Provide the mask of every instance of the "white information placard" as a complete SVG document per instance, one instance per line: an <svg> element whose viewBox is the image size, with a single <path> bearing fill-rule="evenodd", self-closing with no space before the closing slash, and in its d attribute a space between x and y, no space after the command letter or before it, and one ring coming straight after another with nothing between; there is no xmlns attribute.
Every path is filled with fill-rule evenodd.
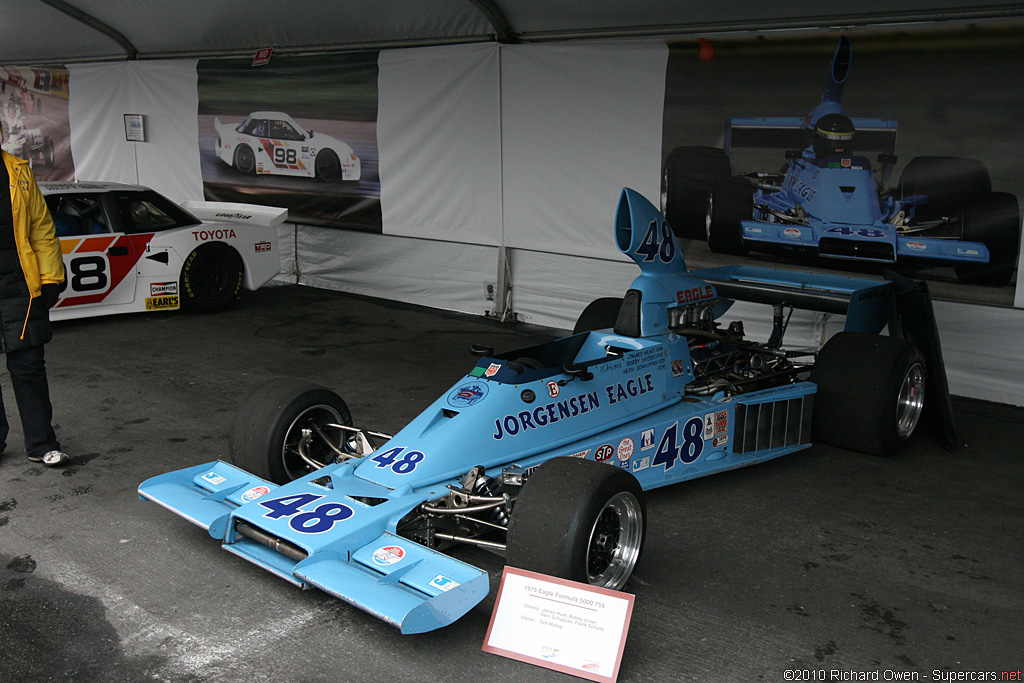
<svg viewBox="0 0 1024 683"><path fill-rule="evenodd" d="M633 595L570 581L506 566L483 647L484 651L504 656L602 683L614 683L618 674L634 600Z"/></svg>

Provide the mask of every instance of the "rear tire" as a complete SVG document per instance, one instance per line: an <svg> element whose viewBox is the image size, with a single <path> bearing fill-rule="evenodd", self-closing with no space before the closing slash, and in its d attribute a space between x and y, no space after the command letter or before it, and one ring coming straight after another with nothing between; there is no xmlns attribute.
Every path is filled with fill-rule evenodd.
<svg viewBox="0 0 1024 683"><path fill-rule="evenodd" d="M630 578L642 552L646 528L646 508L642 488L627 470L588 460L560 457L545 462L526 481L513 508L507 538L507 565L614 590L621 590Z"/></svg>
<svg viewBox="0 0 1024 683"><path fill-rule="evenodd" d="M743 239L742 221L753 219L753 187L748 181L738 178L730 178L713 184L710 197L706 209L706 236L709 248L712 252L731 255L745 255L748 251Z"/></svg>
<svg viewBox="0 0 1024 683"><path fill-rule="evenodd" d="M235 150L233 157L233 165L238 172L247 175L255 174L256 167L254 154L252 149L247 145L239 145Z"/></svg>
<svg viewBox="0 0 1024 683"><path fill-rule="evenodd" d="M186 259L182 268L179 287L182 307L190 311L206 313L216 312L226 307L238 296L242 286L243 272L243 263L241 258L233 248L223 243L216 242L202 245L193 250Z"/></svg>
<svg viewBox="0 0 1024 683"><path fill-rule="evenodd" d="M852 332L840 332L830 339L820 351L810 378L819 387L815 397L812 427L815 440L833 446L881 456L892 456L904 446L918 426L923 409L926 376L924 359L920 351L908 341L892 337Z"/></svg>
<svg viewBox="0 0 1024 683"><path fill-rule="evenodd" d="M296 379L274 379L258 387L238 408L229 435L229 456L232 463L262 478L278 484L284 484L316 470L305 462L298 452L298 444L303 439L302 429L320 429L335 434L327 425L333 423L351 426L351 416L346 404L335 392L318 385ZM307 450L311 458L326 465L334 459L334 453L322 440L314 435Z"/></svg>
<svg viewBox="0 0 1024 683"><path fill-rule="evenodd" d="M665 196L665 216L679 238L705 240L705 221L708 198L713 182L731 177L731 163L724 150L712 147L676 147L666 158L663 180Z"/></svg>
<svg viewBox="0 0 1024 683"><path fill-rule="evenodd" d="M1003 285L1009 282L1017 263L1020 238L1021 220L1018 202L1015 195L1008 193L991 193L981 201L963 206L962 217L962 239L966 241L983 242L989 250L990 260L988 264L961 264L954 267L957 277L961 282L990 285Z"/></svg>
<svg viewBox="0 0 1024 683"><path fill-rule="evenodd" d="M991 192L991 182L989 174L982 162L970 158L934 156L912 158L902 172L897 188L897 195L902 198L914 195L925 195L929 202L917 208L917 220L935 220L942 217L955 215L961 205L977 201Z"/></svg>

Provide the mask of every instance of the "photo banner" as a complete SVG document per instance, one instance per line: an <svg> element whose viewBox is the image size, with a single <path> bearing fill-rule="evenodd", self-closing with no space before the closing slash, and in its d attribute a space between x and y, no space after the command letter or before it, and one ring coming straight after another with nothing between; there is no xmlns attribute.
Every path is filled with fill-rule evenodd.
<svg viewBox="0 0 1024 683"><path fill-rule="evenodd" d="M381 233L380 186L377 137L377 51L336 55L272 57L268 64L253 67L253 59L206 59L198 61L199 143L204 193L207 200L264 204L288 208L291 222Z"/></svg>
<svg viewBox="0 0 1024 683"><path fill-rule="evenodd" d="M64 68L45 68L10 66L0 66L0 120L4 133L3 149L9 153L29 161L37 180L64 181L73 180L75 175L70 142L70 129L68 112L69 94L69 71Z"/></svg>

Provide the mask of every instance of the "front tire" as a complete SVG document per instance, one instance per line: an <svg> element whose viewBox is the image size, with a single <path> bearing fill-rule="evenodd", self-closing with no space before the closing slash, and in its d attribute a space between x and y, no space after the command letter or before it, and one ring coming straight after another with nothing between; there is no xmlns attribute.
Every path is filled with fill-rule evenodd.
<svg viewBox="0 0 1024 683"><path fill-rule="evenodd" d="M709 248L712 252L730 255L745 255L748 251L743 239L743 230L741 221L753 219L753 188L749 182L740 178L730 178L714 184L706 208L706 235Z"/></svg>
<svg viewBox="0 0 1024 683"><path fill-rule="evenodd" d="M926 373L923 355L914 345L903 339L864 333L840 332L830 339L820 351L812 372L811 381L817 384L812 425L815 440L834 446L880 456L892 456L904 447L918 426L924 407Z"/></svg>
<svg viewBox="0 0 1024 683"><path fill-rule="evenodd" d="M241 258L234 249L223 243L207 243L193 250L186 259L181 271L180 284L180 292L182 307L187 310L205 313L216 312L228 306L238 295L242 287L243 265Z"/></svg>
<svg viewBox="0 0 1024 683"><path fill-rule="evenodd" d="M351 415L345 402L334 392L321 386L304 381L291 379L274 379L260 386L238 408L229 435L229 456L232 463L263 478L282 485L316 470L299 455L299 446L306 436L303 430L311 430L312 436L303 447L309 457L322 464L329 464L334 458L334 450L316 433L337 434L329 425L336 424L351 426Z"/></svg>
<svg viewBox="0 0 1024 683"><path fill-rule="evenodd" d="M990 175L982 162L969 158L938 156L913 157L901 174L897 189L898 197L903 198L913 195L925 195L928 203L917 207L917 220L933 220L954 215L961 205L979 200L991 192Z"/></svg>
<svg viewBox="0 0 1024 683"><path fill-rule="evenodd" d="M1009 282L1017 263L1021 225L1019 206L1016 196L1009 193L990 193L981 201L963 206L962 219L962 240L984 243L990 254L990 261L986 264L961 264L954 267L957 277L961 282L999 286Z"/></svg>
<svg viewBox="0 0 1024 683"><path fill-rule="evenodd" d="M544 462L526 481L513 508L507 539L507 565L614 590L621 590L630 578L642 552L646 528L646 508L642 490L635 477L623 469L587 460L561 457Z"/></svg>

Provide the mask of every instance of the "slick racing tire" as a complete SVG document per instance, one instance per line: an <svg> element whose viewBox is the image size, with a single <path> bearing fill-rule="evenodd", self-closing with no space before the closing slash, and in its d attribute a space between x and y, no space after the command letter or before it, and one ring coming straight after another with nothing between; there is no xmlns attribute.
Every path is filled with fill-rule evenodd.
<svg viewBox="0 0 1024 683"><path fill-rule="evenodd" d="M315 176L316 180L324 182L336 182L342 179L341 163L337 155L332 150L325 150L317 154L315 161Z"/></svg>
<svg viewBox="0 0 1024 683"><path fill-rule="evenodd" d="M246 175L250 175L255 174L256 167L255 160L255 156L252 148L247 145L239 145L235 150L233 157L233 166L239 172Z"/></svg>
<svg viewBox="0 0 1024 683"><path fill-rule="evenodd" d="M675 148L666 158L663 179L665 217L678 237L701 240L705 239L705 220L708 196L713 182L726 179L731 176L731 164L724 150L719 148L695 146Z"/></svg>
<svg viewBox="0 0 1024 683"><path fill-rule="evenodd" d="M813 368L811 379L817 386L813 409L812 427L815 440L834 446L880 456L893 456L903 447L913 434L920 421L924 405L926 376L925 363L921 352L908 341L892 337L857 332L840 332L830 339L821 350Z"/></svg>
<svg viewBox="0 0 1024 683"><path fill-rule="evenodd" d="M347 405L335 392L318 385L296 379L274 379L260 386L239 406L229 433L229 456L232 463L262 478L282 485L316 470L299 454L299 445L306 439L303 449L307 456L321 464L329 464L334 458L334 451L324 437L337 440L333 445L340 446L343 432L329 426L333 424L351 425L351 416Z"/></svg>
<svg viewBox="0 0 1024 683"><path fill-rule="evenodd" d="M983 242L989 250L990 260L988 264L960 264L955 266L956 278L965 283L1002 286L1009 282L1017 263L1021 221L1018 201L1015 195L1008 193L990 193L980 201L964 206L962 212L962 239L966 241Z"/></svg>
<svg viewBox="0 0 1024 683"><path fill-rule="evenodd" d="M646 506L642 490L636 479L627 470L587 460L562 457L546 461L525 482L513 508L507 538L507 565L619 591L631 576L642 552L646 528Z"/></svg>
<svg viewBox="0 0 1024 683"><path fill-rule="evenodd" d="M939 156L927 156L911 158L902 172L897 188L897 196L902 198L914 195L925 195L928 199L928 203L917 208L917 220L934 220L955 215L961 205L976 201L991 192L991 182L989 174L982 162L967 158Z"/></svg>
<svg viewBox="0 0 1024 683"><path fill-rule="evenodd" d="M229 305L238 295L242 287L243 273L243 263L241 258L233 248L223 243L204 243L189 254L182 268L179 288L182 307L188 311L207 313L219 311Z"/></svg>
<svg viewBox="0 0 1024 683"><path fill-rule="evenodd" d="M579 317L573 329L573 335L582 332L614 328L623 302L623 297L603 297L595 300L588 304Z"/></svg>
<svg viewBox="0 0 1024 683"><path fill-rule="evenodd" d="M741 221L753 219L753 187L748 181L738 178L731 178L714 183L706 207L706 235L709 249L715 253L731 255L745 255L748 250L743 240L743 232Z"/></svg>

